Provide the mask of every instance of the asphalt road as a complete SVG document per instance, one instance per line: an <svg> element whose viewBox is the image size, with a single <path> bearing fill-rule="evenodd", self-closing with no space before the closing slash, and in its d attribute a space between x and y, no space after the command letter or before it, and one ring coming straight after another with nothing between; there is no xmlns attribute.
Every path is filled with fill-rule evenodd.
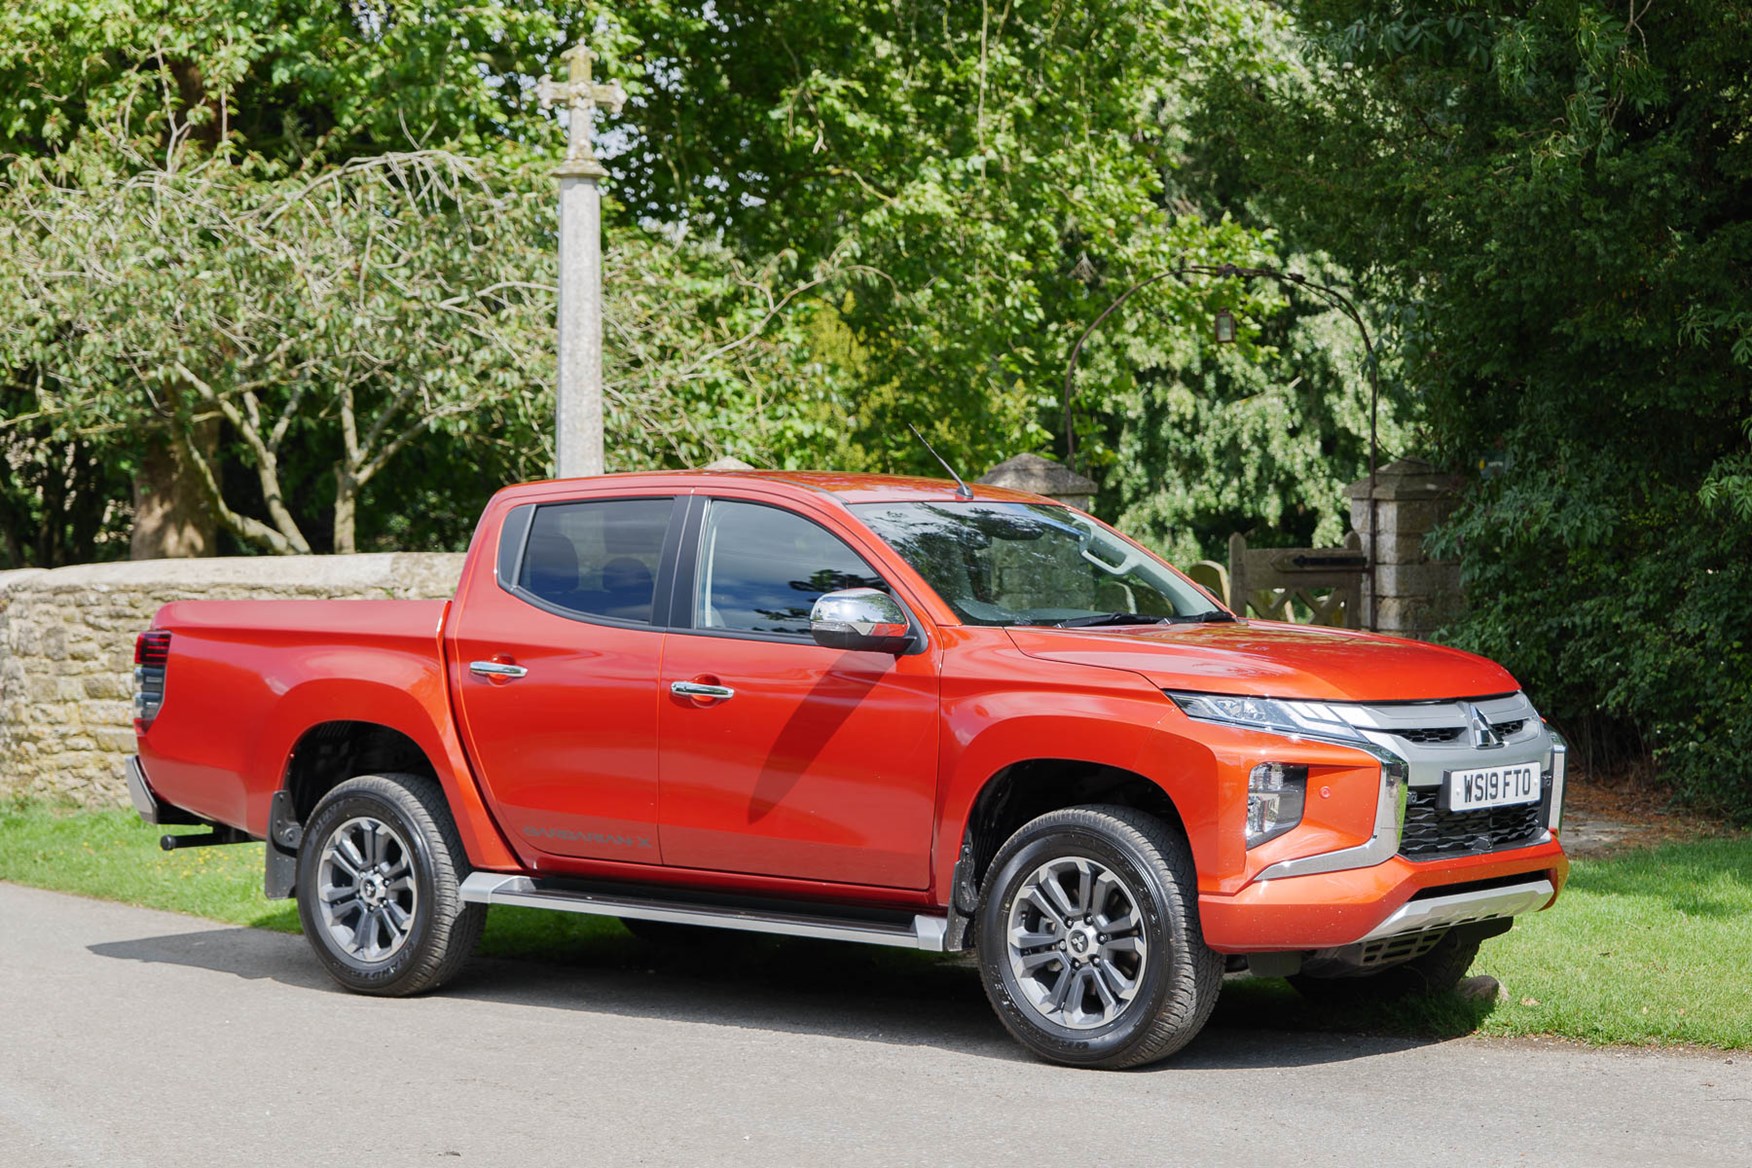
<svg viewBox="0 0 1752 1168"><path fill-rule="evenodd" d="M0 1166L436 1164L519 1165L911 1164L1192 1165L1752 1165L1752 1058L1464 1039L1436 1043L1261 1031L1224 1017L1173 1062L1139 1073L1080 1072L1034 1063L1013 1046L986 1007L971 970L910 965L889 974L879 949L785 943L748 969L718 947L682 960L642 960L637 943L582 967L481 960L451 989L417 1000L370 1000L333 990L300 939L0 884Z"/></svg>

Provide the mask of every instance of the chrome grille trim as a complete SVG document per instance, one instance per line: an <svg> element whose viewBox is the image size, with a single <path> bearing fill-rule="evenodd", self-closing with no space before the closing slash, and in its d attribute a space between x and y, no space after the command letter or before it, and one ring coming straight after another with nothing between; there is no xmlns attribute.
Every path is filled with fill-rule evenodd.
<svg viewBox="0 0 1752 1168"><path fill-rule="evenodd" d="M1322 716L1342 721L1362 734L1368 744L1351 743L1383 760L1384 773L1374 832L1366 844L1322 854L1279 861L1255 877L1262 880L1374 866L1397 854L1414 861L1430 861L1549 843L1561 812L1562 750L1524 693L1484 698L1402 703L1319 703ZM1437 795L1448 771L1528 763L1539 766L1545 787L1540 803L1479 813L1447 813L1437 807ZM1495 745L1477 746L1468 727L1474 724L1474 707L1496 737ZM1388 769L1400 775L1397 791Z"/></svg>
<svg viewBox="0 0 1752 1168"><path fill-rule="evenodd" d="M1537 845L1550 840L1551 801L1561 797L1553 777L1553 739L1524 693L1489 698L1422 703L1359 703L1333 706L1338 714L1372 741L1392 746L1408 763L1410 792L1399 854L1414 861L1429 861ZM1448 771L1529 763L1539 766L1546 787L1540 802L1524 806L1452 814L1439 808L1437 795ZM1474 734L1467 731L1475 707L1497 738L1497 745L1477 746ZM1431 731L1444 731L1461 726L1459 734L1436 736Z"/></svg>

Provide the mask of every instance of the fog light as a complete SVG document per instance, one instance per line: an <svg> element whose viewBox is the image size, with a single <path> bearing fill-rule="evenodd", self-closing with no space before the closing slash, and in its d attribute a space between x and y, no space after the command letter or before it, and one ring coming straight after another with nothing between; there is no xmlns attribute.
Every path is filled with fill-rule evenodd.
<svg viewBox="0 0 1752 1168"><path fill-rule="evenodd" d="M1277 763L1261 763L1250 771L1246 836L1246 847L1251 848L1291 830L1300 822L1304 810L1307 767Z"/></svg>

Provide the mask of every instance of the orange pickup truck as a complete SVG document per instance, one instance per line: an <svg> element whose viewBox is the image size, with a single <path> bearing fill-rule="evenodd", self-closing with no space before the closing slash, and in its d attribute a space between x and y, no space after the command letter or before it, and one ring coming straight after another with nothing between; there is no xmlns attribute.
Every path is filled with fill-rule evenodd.
<svg viewBox="0 0 1752 1168"><path fill-rule="evenodd" d="M1555 900L1568 870L1558 837L1566 748L1502 667L1463 652L1392 637L1242 620L1150 552L1081 512L1035 495L921 479L749 472L622 475L517 485L488 504L452 601L188 601L166 605L139 639L132 797L147 822L211 825L209 834L166 837L169 846L266 839L268 896L295 896L314 955L343 986L371 994L409 994L439 986L465 962L493 903L618 916L636 932L711 942L705 926L974 953L995 1012L1028 1050L1063 1064L1126 1068L1162 1058L1189 1042L1210 1015L1225 969L1288 977L1305 993L1386 995L1451 989L1486 938Z"/></svg>

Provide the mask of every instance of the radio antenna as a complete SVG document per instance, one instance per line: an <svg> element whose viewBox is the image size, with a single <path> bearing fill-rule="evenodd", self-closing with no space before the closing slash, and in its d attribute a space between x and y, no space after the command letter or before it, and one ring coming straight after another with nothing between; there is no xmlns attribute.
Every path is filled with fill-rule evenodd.
<svg viewBox="0 0 1752 1168"><path fill-rule="evenodd" d="M972 491L945 459L935 450L915 425L909 422L908 427L925 448L943 467L948 474L957 484L956 496L970 501L974 496Z"/></svg>

